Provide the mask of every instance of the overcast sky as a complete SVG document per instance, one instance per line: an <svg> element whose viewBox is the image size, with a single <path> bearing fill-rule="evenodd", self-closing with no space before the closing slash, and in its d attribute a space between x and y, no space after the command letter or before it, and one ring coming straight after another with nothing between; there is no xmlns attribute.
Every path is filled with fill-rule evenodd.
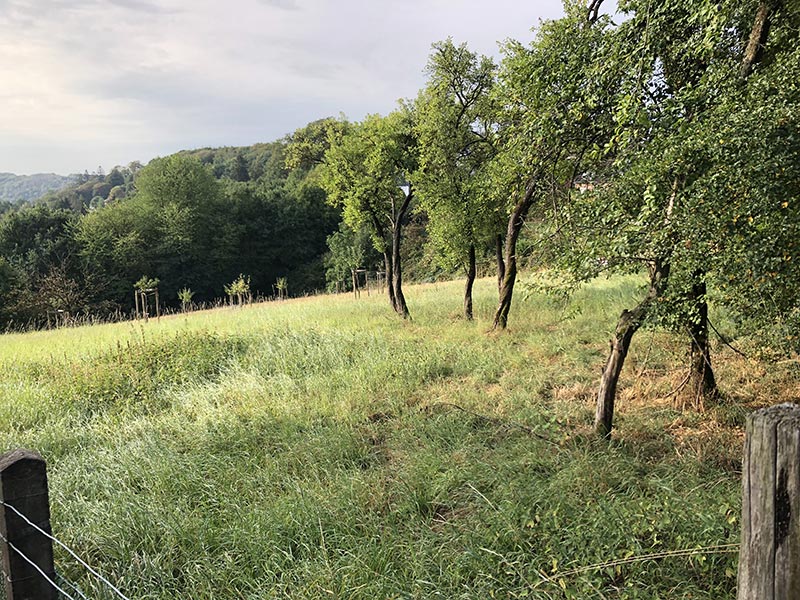
<svg viewBox="0 0 800 600"><path fill-rule="evenodd" d="M342 114L356 121L368 113L388 113L401 97L413 97L424 82L423 69L432 43L450 36L479 52L498 56L497 41L508 38L527 41L539 19L558 17L562 12L559 0L0 0L0 172L30 173L43 172L71 173L128 163L189 148L247 144L275 140L314 119Z"/></svg>

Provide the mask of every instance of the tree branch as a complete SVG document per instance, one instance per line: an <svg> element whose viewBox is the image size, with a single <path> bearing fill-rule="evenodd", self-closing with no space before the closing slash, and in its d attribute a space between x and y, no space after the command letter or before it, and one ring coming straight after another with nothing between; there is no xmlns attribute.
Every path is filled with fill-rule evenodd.
<svg viewBox="0 0 800 600"><path fill-rule="evenodd" d="M591 24L595 23L599 17L599 10L604 0L589 0L587 8L587 21Z"/></svg>

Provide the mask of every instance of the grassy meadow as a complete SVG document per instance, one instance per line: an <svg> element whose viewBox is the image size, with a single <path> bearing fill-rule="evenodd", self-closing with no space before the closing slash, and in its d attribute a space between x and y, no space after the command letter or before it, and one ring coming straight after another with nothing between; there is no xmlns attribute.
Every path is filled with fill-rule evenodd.
<svg viewBox="0 0 800 600"><path fill-rule="evenodd" d="M717 375L725 397L702 413L683 408L681 394L670 394L685 376L686 341L665 332L640 331L621 380L614 442L602 444L591 435L595 388L617 315L640 298L642 281L631 277L593 282L566 304L541 294L517 298L506 333L488 332L497 291L490 278L476 284L476 322L460 319L461 282L408 286L412 322L398 321L383 296L324 296L171 316L155 320L5 336L0 337L0 451L22 446L39 451L49 462L53 532L134 599L399 598L471 598L734 599L737 553L708 551L574 572L577 568L671 551L739 542L741 425L752 407L800 397L797 363L767 365L740 357L720 344L715 349ZM57 568L92 598L112 598L67 555L57 550Z"/></svg>

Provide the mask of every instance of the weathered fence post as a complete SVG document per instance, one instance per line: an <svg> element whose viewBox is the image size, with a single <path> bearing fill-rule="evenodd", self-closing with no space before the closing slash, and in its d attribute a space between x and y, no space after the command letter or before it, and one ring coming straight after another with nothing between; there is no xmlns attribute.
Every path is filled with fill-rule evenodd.
<svg viewBox="0 0 800 600"><path fill-rule="evenodd" d="M0 533L7 542L1 541L3 570L6 575L5 587L7 600L55 600L59 597L57 591L34 566L24 559L23 554L54 582L55 576L52 542L5 505L12 506L44 531L50 532L50 514L45 460L36 453L24 450L16 450L0 456Z"/></svg>
<svg viewBox="0 0 800 600"><path fill-rule="evenodd" d="M800 405L782 404L757 411L748 417L743 469L742 533L738 577L738 600L790 600L800 598Z"/></svg>

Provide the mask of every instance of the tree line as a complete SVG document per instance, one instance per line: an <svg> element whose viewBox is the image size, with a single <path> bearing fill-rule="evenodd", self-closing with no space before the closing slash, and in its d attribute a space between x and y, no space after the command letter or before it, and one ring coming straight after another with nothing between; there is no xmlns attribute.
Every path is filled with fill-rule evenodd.
<svg viewBox="0 0 800 600"><path fill-rule="evenodd" d="M242 274L248 276L253 294L275 296L280 278L293 293L323 288L326 239L339 225L339 211L326 203L323 190L307 183L303 170L290 171L284 167L285 141L245 148L205 149L154 159L146 166L137 164L79 178L75 184L6 213L0 220L0 323L5 329L41 326L61 316L132 314L135 305L134 284L143 278L158 280L161 299L168 306L186 306L187 291L195 303L208 303L225 296L225 289Z"/></svg>

